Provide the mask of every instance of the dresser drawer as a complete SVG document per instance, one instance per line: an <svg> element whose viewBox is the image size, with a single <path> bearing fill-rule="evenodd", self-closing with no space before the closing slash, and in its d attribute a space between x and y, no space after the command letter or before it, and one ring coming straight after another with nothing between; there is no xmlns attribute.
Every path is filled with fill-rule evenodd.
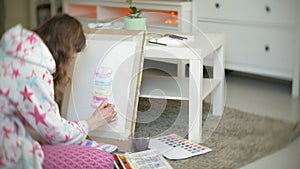
<svg viewBox="0 0 300 169"><path fill-rule="evenodd" d="M198 10L197 15L198 19L221 19L225 21L230 21L235 20L235 21L260 23L291 24L295 24L295 12L296 8L298 9L295 5L295 0L222 0L199 0L196 2Z"/></svg>
<svg viewBox="0 0 300 169"><path fill-rule="evenodd" d="M294 71L293 69L294 65L295 55L295 44L296 40L292 29L273 29L269 27L256 27L236 25L222 24L202 22L198 22L198 26L203 32L212 33L225 33L225 58L226 68L228 68L227 65L237 65L237 67L242 68L252 69L251 72L268 72L268 74L273 74L277 76L289 79L293 75Z"/></svg>

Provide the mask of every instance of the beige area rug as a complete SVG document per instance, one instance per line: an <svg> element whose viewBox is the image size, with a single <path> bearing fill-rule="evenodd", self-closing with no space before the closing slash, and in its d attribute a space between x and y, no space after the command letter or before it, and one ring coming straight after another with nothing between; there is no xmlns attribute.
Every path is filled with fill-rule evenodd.
<svg viewBox="0 0 300 169"><path fill-rule="evenodd" d="M205 126L204 134L206 138L202 144L212 149L212 151L206 154L189 158L188 159L172 161L168 160L171 165L174 169L204 169L238 168L243 166L284 147L297 137L300 132L300 123L294 124L279 120L260 116L226 107L222 117L215 117L210 114L210 104L204 103L204 115L203 122ZM186 137L187 133L188 105L186 101L163 100L153 99L140 99L139 108L135 134L136 137L147 136L154 137L174 133ZM206 124L214 124L211 126Z"/></svg>

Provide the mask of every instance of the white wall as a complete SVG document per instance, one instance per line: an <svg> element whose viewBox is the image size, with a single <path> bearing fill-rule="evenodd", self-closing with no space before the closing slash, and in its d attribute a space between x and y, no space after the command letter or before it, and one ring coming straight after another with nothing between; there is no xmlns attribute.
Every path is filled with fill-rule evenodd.
<svg viewBox="0 0 300 169"><path fill-rule="evenodd" d="M15 25L20 23L21 24L25 27L28 28L30 24L29 21L29 0L1 0L1 7L0 9L1 9L2 13L4 13L4 17L1 16L2 20L3 18L4 29L6 30L11 27ZM2 9L1 8L3 8L4 8L3 12Z"/></svg>
<svg viewBox="0 0 300 169"><path fill-rule="evenodd" d="M4 0L0 0L0 37L4 31L4 16L5 18L4 13Z"/></svg>

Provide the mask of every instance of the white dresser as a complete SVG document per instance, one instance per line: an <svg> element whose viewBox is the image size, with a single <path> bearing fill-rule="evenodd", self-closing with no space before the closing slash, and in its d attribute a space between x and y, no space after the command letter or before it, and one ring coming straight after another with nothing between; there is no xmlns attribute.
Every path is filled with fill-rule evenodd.
<svg viewBox="0 0 300 169"><path fill-rule="evenodd" d="M299 12L300 6L299 0L194 0L193 5L194 17L193 21L201 31L208 33L225 33L225 65L226 69L233 70L288 80L292 81L292 95L296 97L299 96L299 52L300 45L299 23L300 17Z"/></svg>

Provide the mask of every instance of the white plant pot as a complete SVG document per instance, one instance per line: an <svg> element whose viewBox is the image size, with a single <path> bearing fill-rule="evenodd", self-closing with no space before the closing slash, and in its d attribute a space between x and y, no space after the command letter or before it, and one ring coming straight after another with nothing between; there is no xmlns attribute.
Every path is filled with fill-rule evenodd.
<svg viewBox="0 0 300 169"><path fill-rule="evenodd" d="M126 17L125 19L124 17L124 21L125 29L132 30L146 30L146 18L144 17L134 18L130 17Z"/></svg>

